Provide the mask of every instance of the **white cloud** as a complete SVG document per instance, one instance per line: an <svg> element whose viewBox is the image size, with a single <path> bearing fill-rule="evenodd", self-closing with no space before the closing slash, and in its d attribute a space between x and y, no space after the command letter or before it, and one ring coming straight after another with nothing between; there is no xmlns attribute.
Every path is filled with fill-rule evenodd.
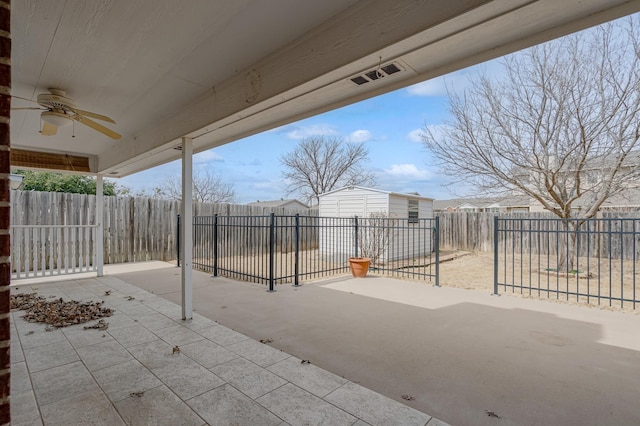
<svg viewBox="0 0 640 426"><path fill-rule="evenodd" d="M424 134L424 129L420 128L411 131L407 134L407 138L411 141L417 143L419 143L423 141L422 137Z"/></svg>
<svg viewBox="0 0 640 426"><path fill-rule="evenodd" d="M399 178L418 180L427 180L431 178L432 174L428 171L423 169L419 169L413 164L393 164L389 169L385 169L385 172L390 175Z"/></svg>
<svg viewBox="0 0 640 426"><path fill-rule="evenodd" d="M444 77L438 77L433 79L422 82L414 85L407 88L407 92L411 95L418 96L447 96L447 86Z"/></svg>
<svg viewBox="0 0 640 426"><path fill-rule="evenodd" d="M193 159L195 163L203 163L215 161L219 162L224 160L222 156L212 150L207 150L194 155Z"/></svg>
<svg viewBox="0 0 640 426"><path fill-rule="evenodd" d="M293 139L303 139L308 137L321 135L330 136L334 136L338 135L338 133L333 126L326 124L315 124L310 126L296 127L290 131L286 134L288 138Z"/></svg>
<svg viewBox="0 0 640 426"><path fill-rule="evenodd" d="M481 64L457 71L416 84L407 88L408 94L415 96L446 96L450 93L460 94L471 86L471 79L475 79L482 74L489 76L492 79L501 79L505 72L499 58Z"/></svg>
<svg viewBox="0 0 640 426"><path fill-rule="evenodd" d="M349 135L347 139L349 142L362 143L370 140L373 138L373 134L370 131L366 130L356 130Z"/></svg>
<svg viewBox="0 0 640 426"><path fill-rule="evenodd" d="M427 128L430 133L434 138L436 140L441 140L446 137L446 130L448 129L448 125L444 124L431 124L433 125L428 125ZM423 128L422 133L425 134L425 130Z"/></svg>

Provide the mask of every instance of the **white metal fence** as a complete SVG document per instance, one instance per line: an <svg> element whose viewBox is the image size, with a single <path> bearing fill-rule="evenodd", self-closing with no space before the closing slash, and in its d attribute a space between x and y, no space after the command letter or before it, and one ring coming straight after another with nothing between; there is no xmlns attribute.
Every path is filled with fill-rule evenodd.
<svg viewBox="0 0 640 426"><path fill-rule="evenodd" d="M11 245L12 280L44 276L49 276L97 271L96 256L96 242L102 238L97 238L97 225L14 225L10 227Z"/></svg>

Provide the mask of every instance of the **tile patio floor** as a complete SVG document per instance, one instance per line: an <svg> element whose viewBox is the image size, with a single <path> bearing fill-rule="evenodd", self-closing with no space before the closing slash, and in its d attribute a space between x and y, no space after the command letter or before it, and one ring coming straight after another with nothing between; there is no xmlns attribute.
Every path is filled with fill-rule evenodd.
<svg viewBox="0 0 640 426"><path fill-rule="evenodd" d="M420 425L439 426L445 423L347 380L245 336L197 314L189 321L182 321L179 306L112 276L96 278L74 278L64 281L12 285L12 293L35 292L44 297L52 296L83 301L105 300L105 306L115 309L113 316L105 318L109 330L84 329L82 324L46 332L44 324L25 322L22 311L12 311L11 347L12 369L11 395L12 425L252 425ZM172 353L175 345L181 351Z"/></svg>

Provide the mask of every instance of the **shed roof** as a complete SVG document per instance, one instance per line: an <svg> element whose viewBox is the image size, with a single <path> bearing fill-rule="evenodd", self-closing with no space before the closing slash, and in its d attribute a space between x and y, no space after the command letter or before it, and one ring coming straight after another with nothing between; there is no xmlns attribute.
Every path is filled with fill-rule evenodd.
<svg viewBox="0 0 640 426"><path fill-rule="evenodd" d="M402 193L379 189L375 188L371 188L358 186L350 186L333 190L319 195L321 197L331 194L346 190L351 190L356 189L369 191L381 193L389 195L399 196L407 198L418 199L429 201L433 201L433 198L425 197L421 196L418 192L412 193Z"/></svg>

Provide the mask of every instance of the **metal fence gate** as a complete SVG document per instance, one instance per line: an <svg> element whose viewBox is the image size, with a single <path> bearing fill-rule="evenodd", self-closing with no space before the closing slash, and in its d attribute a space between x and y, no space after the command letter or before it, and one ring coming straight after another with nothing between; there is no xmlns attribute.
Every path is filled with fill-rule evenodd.
<svg viewBox="0 0 640 426"><path fill-rule="evenodd" d="M507 291L601 305L636 308L640 301L640 291L637 275L640 269L640 218L593 218L589 219L521 218L500 218L496 216L494 220L494 292Z"/></svg>
<svg viewBox="0 0 640 426"><path fill-rule="evenodd" d="M302 280L311 280L349 272L349 257L366 256L372 259L369 273L374 274L430 281L438 286L438 219L345 218L271 214L263 216L231 216L219 215L194 217L194 240L193 263L195 268L222 276L269 285L271 291L276 284L291 283L298 286Z"/></svg>

